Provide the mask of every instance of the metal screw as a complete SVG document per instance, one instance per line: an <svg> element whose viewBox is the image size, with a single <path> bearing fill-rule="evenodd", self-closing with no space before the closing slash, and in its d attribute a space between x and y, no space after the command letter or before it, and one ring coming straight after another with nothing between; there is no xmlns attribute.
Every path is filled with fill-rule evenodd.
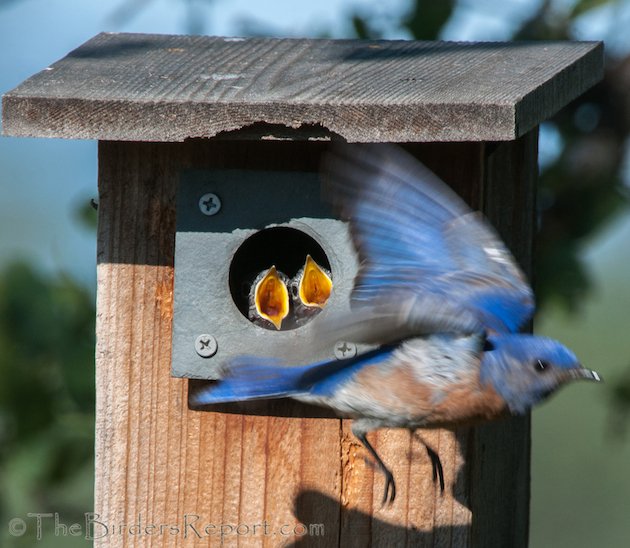
<svg viewBox="0 0 630 548"><path fill-rule="evenodd" d="M335 344L334 349L334 354L337 360L341 360L351 358L357 355L357 348L355 344L344 341L340 341Z"/></svg>
<svg viewBox="0 0 630 548"><path fill-rule="evenodd" d="M207 334L201 334L196 338L195 343L195 349L198 355L204 358L208 358L213 356L217 351L218 347L217 342L214 336Z"/></svg>
<svg viewBox="0 0 630 548"><path fill-rule="evenodd" d="M220 211L221 207L221 200L216 194L212 193L206 193L200 197L198 203L200 211L205 215L210 216L214 215Z"/></svg>

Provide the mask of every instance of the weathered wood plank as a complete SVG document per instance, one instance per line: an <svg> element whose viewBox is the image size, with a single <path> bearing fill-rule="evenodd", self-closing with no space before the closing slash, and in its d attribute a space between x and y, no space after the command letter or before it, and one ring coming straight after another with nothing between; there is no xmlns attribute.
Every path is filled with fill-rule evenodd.
<svg viewBox="0 0 630 548"><path fill-rule="evenodd" d="M208 137L240 129L253 138L279 133L286 127L300 129L303 138L323 137L333 132L350 141L457 141L510 140L523 135L602 78L603 67L601 42L467 43L400 41L313 40L258 38L245 39L131 34L101 34L3 96L3 130L6 135L141 141L180 141L194 137Z"/></svg>

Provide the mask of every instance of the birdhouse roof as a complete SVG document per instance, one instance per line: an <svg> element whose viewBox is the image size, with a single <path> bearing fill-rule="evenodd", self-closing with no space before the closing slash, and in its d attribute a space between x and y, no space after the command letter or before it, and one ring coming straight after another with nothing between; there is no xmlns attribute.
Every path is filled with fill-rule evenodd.
<svg viewBox="0 0 630 548"><path fill-rule="evenodd" d="M101 33L6 94L3 99L3 130L6 135L130 141L182 141L189 138L209 138L239 130L242 138L282 137L283 128L292 128L292 134L314 139L325 138L332 132L355 142L488 141L512 140L531 130L603 77L603 45L598 42L529 42L479 43L253 38Z"/></svg>

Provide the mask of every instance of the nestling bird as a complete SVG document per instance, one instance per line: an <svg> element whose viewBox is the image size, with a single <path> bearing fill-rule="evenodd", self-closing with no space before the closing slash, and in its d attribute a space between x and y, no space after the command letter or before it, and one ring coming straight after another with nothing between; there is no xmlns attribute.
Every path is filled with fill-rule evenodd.
<svg viewBox="0 0 630 548"><path fill-rule="evenodd" d="M268 328L272 326L279 330L281 329L283 320L288 316L290 306L288 288L289 278L283 273L277 270L274 264L268 269L261 272L256 276L251 286L249 297L249 305L248 316L251 321L256 324Z"/></svg>
<svg viewBox="0 0 630 548"><path fill-rule="evenodd" d="M310 255L307 255L304 265L290 281L289 286L294 307L294 316L298 325L303 324L317 314L325 307L332 292L333 284L331 277L331 273L326 269L318 264Z"/></svg>
<svg viewBox="0 0 630 548"><path fill-rule="evenodd" d="M336 148L327 160L328 196L339 215L348 221L361 264L351 296L352 312L320 323L320 333L333 339L378 344L376 349L352 358L289 367L266 357L239 357L226 365L226 378L192 396L195 403L205 404L267 398L289 398L330 407L341 416L354 418L352 429L385 476L384 502L395 500L395 479L367 439L368 432L384 427L415 428L449 428L527 411L569 381L580 379L600 381L598 373L582 367L575 355L557 340L516 332L531 317L535 307L532 290L504 244L480 214L471 212L459 197L425 167L399 148L387 145L347 145Z"/></svg>

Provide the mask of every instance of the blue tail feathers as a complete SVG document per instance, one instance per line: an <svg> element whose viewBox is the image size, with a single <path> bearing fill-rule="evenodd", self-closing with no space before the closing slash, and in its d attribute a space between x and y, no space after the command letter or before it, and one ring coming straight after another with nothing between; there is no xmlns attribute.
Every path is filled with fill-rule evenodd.
<svg viewBox="0 0 630 548"><path fill-rule="evenodd" d="M382 347L345 360L329 360L301 366L287 366L277 359L251 356L244 356L234 359L227 365L225 375L221 380L206 387L191 395L190 402L194 405L203 405L262 399L274 399L294 396L306 393L324 396L334 393L345 381L363 367L383 361L392 353L394 347Z"/></svg>
<svg viewBox="0 0 630 548"><path fill-rule="evenodd" d="M290 367L283 366L279 360L249 356L243 356L231 361L227 369L227 374L225 378L202 389L191 397L191 402L195 405L202 405L259 399L269 399L287 397L304 391L301 380L306 372L314 366Z"/></svg>

